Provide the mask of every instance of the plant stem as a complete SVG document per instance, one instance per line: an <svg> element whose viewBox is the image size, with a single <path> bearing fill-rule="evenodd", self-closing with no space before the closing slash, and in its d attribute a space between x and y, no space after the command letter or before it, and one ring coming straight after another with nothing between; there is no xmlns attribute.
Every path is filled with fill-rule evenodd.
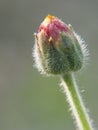
<svg viewBox="0 0 98 130"><path fill-rule="evenodd" d="M79 129L77 130L93 130L92 125L91 127L91 123L90 121L87 113L84 106L82 101L78 90L73 76L71 73L66 73L68 74L62 74L62 84L64 91L65 95L66 94L68 100L69 106L70 104L70 109L72 112L72 114L75 120L77 128Z"/></svg>

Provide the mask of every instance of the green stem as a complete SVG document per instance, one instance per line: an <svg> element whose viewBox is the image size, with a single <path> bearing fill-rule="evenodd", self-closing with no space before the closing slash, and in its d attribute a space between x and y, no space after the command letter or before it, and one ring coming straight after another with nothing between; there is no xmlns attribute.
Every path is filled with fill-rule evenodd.
<svg viewBox="0 0 98 130"><path fill-rule="evenodd" d="M65 95L66 94L68 100L69 106L70 104L70 109L72 112L72 114L76 122L76 127L77 125L78 130L93 130L92 125L91 127L91 123L88 116L82 101L78 90L74 79L71 73L67 73L69 74L63 74L62 77L62 84L64 91Z"/></svg>

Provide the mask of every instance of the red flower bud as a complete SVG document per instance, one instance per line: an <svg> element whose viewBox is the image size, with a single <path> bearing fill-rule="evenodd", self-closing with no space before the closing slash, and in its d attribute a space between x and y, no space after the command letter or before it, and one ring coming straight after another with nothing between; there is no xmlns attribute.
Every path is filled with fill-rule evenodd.
<svg viewBox="0 0 98 130"><path fill-rule="evenodd" d="M56 17L54 16L48 15L45 19L41 24L40 26L37 34L35 34L35 39L36 43L34 47L35 47L33 52L35 60L36 66L40 72L41 71L42 73L51 74L59 74L71 71L75 71L80 69L82 67L85 56L84 44L83 43L73 30L71 26L66 24Z"/></svg>
<svg viewBox="0 0 98 130"><path fill-rule="evenodd" d="M67 26L69 25L67 25L59 19L58 18L54 16L48 15L42 23L39 28L38 32L44 31L45 34L47 38L48 38L52 37L53 39L53 40L57 41L59 37L59 35L61 32L70 33L70 28Z"/></svg>

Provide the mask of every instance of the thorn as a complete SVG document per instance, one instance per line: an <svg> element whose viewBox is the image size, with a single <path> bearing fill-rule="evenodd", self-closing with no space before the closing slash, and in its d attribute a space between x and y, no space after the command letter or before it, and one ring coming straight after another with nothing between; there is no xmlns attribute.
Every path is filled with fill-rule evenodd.
<svg viewBox="0 0 98 130"><path fill-rule="evenodd" d="M38 38L37 33L34 33L34 37L38 40Z"/></svg>
<svg viewBox="0 0 98 130"><path fill-rule="evenodd" d="M68 25L71 30L73 30L73 28L71 24L68 24Z"/></svg>
<svg viewBox="0 0 98 130"><path fill-rule="evenodd" d="M53 43L53 38L51 36L49 39L50 44L51 43Z"/></svg>

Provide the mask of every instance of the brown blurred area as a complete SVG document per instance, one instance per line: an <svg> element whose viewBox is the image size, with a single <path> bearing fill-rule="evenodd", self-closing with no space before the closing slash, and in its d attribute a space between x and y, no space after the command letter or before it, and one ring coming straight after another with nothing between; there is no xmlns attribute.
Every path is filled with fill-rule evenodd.
<svg viewBox="0 0 98 130"><path fill-rule="evenodd" d="M73 123L73 121L70 116L68 112L68 106L66 102L64 96L60 90L58 83L60 81L58 77L50 77L48 78L41 76L33 66L32 50L34 43L33 33L37 31L40 24L48 13L56 16L60 18L68 24L72 24L75 30L83 37L87 44L90 51L90 58L89 63L83 70L76 73L78 80L79 87L80 91L85 89L85 92L81 94L85 100L86 104L90 111L89 113L94 121L95 128L97 129L98 125L97 126L98 118L98 111L97 113L98 107L97 101L98 95L98 75L97 77L98 69L97 70L98 62L98 45L97 41L98 33L98 1L96 0L53 0L19 0L0 0L0 130L51 130L49 129L57 130L61 130L59 129L66 130L75 130Z"/></svg>

